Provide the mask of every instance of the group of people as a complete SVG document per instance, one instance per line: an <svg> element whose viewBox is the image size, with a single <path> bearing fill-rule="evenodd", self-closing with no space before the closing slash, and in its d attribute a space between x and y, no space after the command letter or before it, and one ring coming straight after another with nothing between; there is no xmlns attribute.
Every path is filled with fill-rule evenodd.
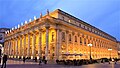
<svg viewBox="0 0 120 68"><path fill-rule="evenodd" d="M45 60L45 56L43 56L43 60L41 56L39 59L39 65L43 62L45 64L47 64L47 60ZM26 59L27 58L23 57L23 61L25 64ZM37 62L37 58L35 57L34 61L35 59L35 62Z"/></svg>
<svg viewBox="0 0 120 68"><path fill-rule="evenodd" d="M6 68L6 64L8 56L5 54L4 53L3 57L0 57L0 64L1 62L1 58L3 58L2 64L1 68ZM39 66L43 61L45 65L46 63L47 65L47 60L45 60L45 56L43 56L43 60L40 56L39 61ZM24 64L26 59L24 56L23 59ZM34 60L37 61L37 59Z"/></svg>

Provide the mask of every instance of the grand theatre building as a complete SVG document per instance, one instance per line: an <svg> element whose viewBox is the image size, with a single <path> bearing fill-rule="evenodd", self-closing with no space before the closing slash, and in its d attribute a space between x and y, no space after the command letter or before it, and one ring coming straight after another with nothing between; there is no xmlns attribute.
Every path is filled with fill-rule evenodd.
<svg viewBox="0 0 120 68"><path fill-rule="evenodd" d="M36 18L32 21L26 22L22 25L18 25L18 27L16 28L14 28L8 31L6 31L4 49L4 53L6 53L11 58L19 58L28 57L32 59L41 57L46 56L44 57L48 60L63 59L90 59L90 56L92 59L107 58L118 58L118 55L116 38L115 38L110 35L91 25L69 14L59 9L56 10L52 12L47 11L47 14L44 16L40 15L40 18Z"/></svg>

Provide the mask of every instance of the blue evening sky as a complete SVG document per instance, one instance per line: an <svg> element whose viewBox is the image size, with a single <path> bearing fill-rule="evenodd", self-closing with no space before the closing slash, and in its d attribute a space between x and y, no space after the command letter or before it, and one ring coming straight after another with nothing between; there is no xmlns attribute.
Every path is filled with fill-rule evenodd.
<svg viewBox="0 0 120 68"><path fill-rule="evenodd" d="M33 16L35 16L39 17L41 12L44 14L46 13L46 9L50 9L48 10L52 11L58 8L63 10L80 19L98 28L115 37L119 40L120 40L120 0L0 0L0 28L11 28L16 26L22 22L24 22L26 20L28 21L31 17L33 20Z"/></svg>

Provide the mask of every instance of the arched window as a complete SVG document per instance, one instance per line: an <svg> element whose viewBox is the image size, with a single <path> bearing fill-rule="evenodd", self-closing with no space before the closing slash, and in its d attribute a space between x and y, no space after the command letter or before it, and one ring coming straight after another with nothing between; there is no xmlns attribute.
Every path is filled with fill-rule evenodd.
<svg viewBox="0 0 120 68"><path fill-rule="evenodd" d="M75 42L77 42L77 36L75 36Z"/></svg>
<svg viewBox="0 0 120 68"><path fill-rule="evenodd" d="M75 42L77 42L77 36L75 36Z"/></svg>

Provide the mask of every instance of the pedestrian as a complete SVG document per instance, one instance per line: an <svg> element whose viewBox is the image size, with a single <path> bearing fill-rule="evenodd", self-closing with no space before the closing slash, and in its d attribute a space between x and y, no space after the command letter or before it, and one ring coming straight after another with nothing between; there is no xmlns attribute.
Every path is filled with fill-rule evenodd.
<svg viewBox="0 0 120 68"><path fill-rule="evenodd" d="M115 64L116 64L118 60L117 59L116 57L114 60Z"/></svg>
<svg viewBox="0 0 120 68"><path fill-rule="evenodd" d="M47 60L45 60L44 63L47 64Z"/></svg>
<svg viewBox="0 0 120 68"><path fill-rule="evenodd" d="M26 59L24 56L23 59L24 64Z"/></svg>
<svg viewBox="0 0 120 68"><path fill-rule="evenodd" d="M3 59L2 67L1 68L3 68L3 67L6 68L7 57L8 56L4 54Z"/></svg>
<svg viewBox="0 0 120 68"><path fill-rule="evenodd" d="M37 62L37 57L35 57L35 62Z"/></svg>
<svg viewBox="0 0 120 68"><path fill-rule="evenodd" d="M40 56L39 61L39 66L42 62L42 60Z"/></svg>

